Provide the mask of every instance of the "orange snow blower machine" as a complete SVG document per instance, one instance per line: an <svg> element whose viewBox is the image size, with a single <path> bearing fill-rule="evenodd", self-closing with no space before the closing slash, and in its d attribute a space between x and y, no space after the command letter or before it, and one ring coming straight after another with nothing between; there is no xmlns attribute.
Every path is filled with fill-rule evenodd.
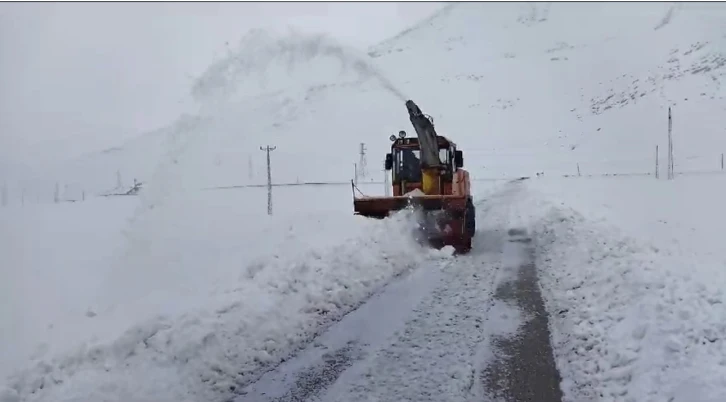
<svg viewBox="0 0 726 402"><path fill-rule="evenodd" d="M414 101L408 100L406 104L410 119L418 138L407 138L405 131L400 131L398 137L391 135L391 152L386 155L385 169L391 171L391 180L393 196L377 197L355 196L356 186L352 183L354 195L354 214L374 218L384 218L394 211L410 208L416 210L419 221L420 238L435 248L453 246L459 254L470 251L475 231L475 210L470 192L469 173L463 169L463 152L456 149L456 144L445 137L436 134L431 116L424 115Z"/></svg>

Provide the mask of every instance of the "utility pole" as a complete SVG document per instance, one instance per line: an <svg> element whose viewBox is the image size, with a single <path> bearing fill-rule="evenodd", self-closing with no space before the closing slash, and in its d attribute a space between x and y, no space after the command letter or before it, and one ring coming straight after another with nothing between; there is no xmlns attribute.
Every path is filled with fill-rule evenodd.
<svg viewBox="0 0 726 402"><path fill-rule="evenodd" d="M668 180L674 179L673 143L672 140L672 118L671 109L669 106L668 113L668 176Z"/></svg>
<svg viewBox="0 0 726 402"><path fill-rule="evenodd" d="M365 181L366 175L367 174L366 170L367 166L366 155L366 150L365 145L364 143L360 143L360 152L359 150L360 157L358 165L358 174L357 176Z"/></svg>
<svg viewBox="0 0 726 402"><path fill-rule="evenodd" d="M270 153L276 149L276 146L269 146L264 147L260 147L260 151L261 150L266 152L267 172L268 201L268 215L272 215L272 189L271 168L271 164Z"/></svg>

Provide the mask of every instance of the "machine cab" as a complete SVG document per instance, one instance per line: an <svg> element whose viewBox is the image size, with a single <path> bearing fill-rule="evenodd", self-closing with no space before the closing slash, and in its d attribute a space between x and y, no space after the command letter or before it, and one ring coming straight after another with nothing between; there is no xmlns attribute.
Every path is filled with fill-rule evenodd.
<svg viewBox="0 0 726 402"><path fill-rule="evenodd" d="M394 196L400 196L416 189L421 189L422 173L420 162L420 150L418 138L405 138L405 132L401 132L398 139L392 136L391 153L386 154L385 169L391 171L393 190ZM437 136L439 159L441 163L441 178L444 185L444 194L451 194L451 188L445 183L452 183L455 172L463 166L463 152L457 150L455 144L442 136Z"/></svg>

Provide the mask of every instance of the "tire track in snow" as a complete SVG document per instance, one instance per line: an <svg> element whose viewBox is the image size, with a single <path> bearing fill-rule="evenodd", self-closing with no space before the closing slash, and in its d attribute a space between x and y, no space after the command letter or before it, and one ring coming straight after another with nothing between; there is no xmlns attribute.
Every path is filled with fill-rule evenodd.
<svg viewBox="0 0 726 402"><path fill-rule="evenodd" d="M482 394L477 379L489 355L489 344L493 335L514 331L519 323L517 310L493 299L495 284L509 276L509 271L501 264L503 260L499 253L481 254L476 258L463 257L456 260L445 272L440 285L418 306L414 308L404 328L383 348L348 372L344 373L339 380L329 388L322 398L315 400L328 402L339 401L464 401L471 400L473 394Z"/></svg>
<svg viewBox="0 0 726 402"><path fill-rule="evenodd" d="M254 402L271 401L280 402L313 400L332 383L336 381L342 372L367 356L382 345L404 324L412 306L417 305L421 299L438 286L443 270L447 269L450 261L432 261L432 262L391 282L382 290L356 309L331 326L308 346L292 358L262 376L259 380L243 389L234 402Z"/></svg>
<svg viewBox="0 0 726 402"><path fill-rule="evenodd" d="M276 402L300 402L309 400L317 395L321 390L325 389L337 380L342 372L352 365L355 359L354 354L361 351L356 346L356 342L350 341L347 345L330 353L325 352L322 356L322 364L312 367L297 376L294 386L281 397L273 399Z"/></svg>

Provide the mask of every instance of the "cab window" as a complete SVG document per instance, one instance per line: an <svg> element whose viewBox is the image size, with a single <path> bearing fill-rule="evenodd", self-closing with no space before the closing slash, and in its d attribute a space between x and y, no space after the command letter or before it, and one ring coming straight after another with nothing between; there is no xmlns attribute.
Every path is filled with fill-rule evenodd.
<svg viewBox="0 0 726 402"><path fill-rule="evenodd" d="M397 181L420 182L421 178L420 157L420 150L412 149L397 149L394 153L394 161L395 177Z"/></svg>
<svg viewBox="0 0 726 402"><path fill-rule="evenodd" d="M442 164L445 165L449 165L450 163L451 158L450 157L450 153L449 149L444 148L439 150L439 158Z"/></svg>

